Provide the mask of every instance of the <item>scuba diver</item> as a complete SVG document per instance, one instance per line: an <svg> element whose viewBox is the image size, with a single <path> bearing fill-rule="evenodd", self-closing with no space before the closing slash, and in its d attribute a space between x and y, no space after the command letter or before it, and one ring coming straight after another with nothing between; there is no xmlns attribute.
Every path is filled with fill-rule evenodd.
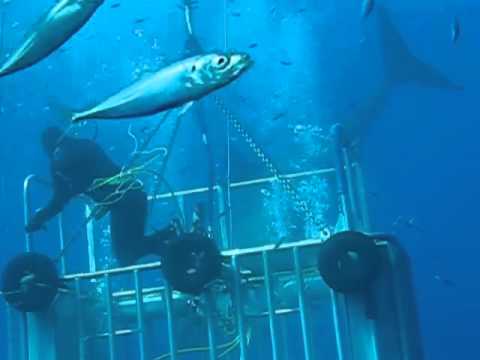
<svg viewBox="0 0 480 360"><path fill-rule="evenodd" d="M86 195L98 204L106 203L118 189L118 185L106 184L99 186L92 186L97 179L104 179L113 177L121 172L121 168L112 161L98 144L91 140L74 138L66 135L62 130L56 127L49 127L43 131L41 139L43 149L49 158L53 185L53 196L45 207L37 211L26 226L25 230L29 233L37 231L43 228L45 223L62 211L66 204L74 197L81 194ZM107 209L110 213L112 248L120 266L128 266L133 264L143 257L152 254L162 256L165 252L167 243L177 238L177 229L173 221L169 226L150 235L144 235L147 215L147 197L144 191L136 187L126 191L122 196L115 201L108 202Z"/></svg>

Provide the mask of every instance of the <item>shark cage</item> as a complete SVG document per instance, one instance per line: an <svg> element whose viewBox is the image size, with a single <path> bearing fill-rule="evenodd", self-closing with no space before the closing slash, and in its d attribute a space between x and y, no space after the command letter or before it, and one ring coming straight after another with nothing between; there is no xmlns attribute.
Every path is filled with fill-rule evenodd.
<svg viewBox="0 0 480 360"><path fill-rule="evenodd" d="M171 213L173 207L185 229L201 222L203 233L187 232L168 257L125 267L108 266L105 262L109 234L103 220L91 221L93 208L89 202L81 203L85 219L79 244L86 244L77 254L70 253L66 222L60 214L58 218L60 256L56 262L38 252L31 234L26 236L26 252L13 259L7 267L14 280L2 289L5 301L9 360L72 360L253 359L422 360L423 356L418 327L408 256L393 236L371 231L361 167L344 135L342 126L334 124L326 141L329 148L325 167L282 173L242 124L217 97L216 105L220 108L230 141L230 132L235 133L267 171L269 175L232 181L228 154L228 177L199 188L150 193L148 203L155 208L154 216ZM32 174L24 182L25 220L27 224L32 212L31 195L41 180ZM81 271L73 271L69 259L80 257L81 250L88 262ZM207 217L195 207L198 203L210 204ZM185 10L188 31L192 36L191 12Z"/></svg>
<svg viewBox="0 0 480 360"><path fill-rule="evenodd" d="M37 283L31 286L25 280L25 268L13 294L4 294L6 298L23 294L28 298L7 304L9 360L160 359L256 359L340 359L344 360L403 359L423 359L407 256L391 235L371 233L360 164L351 160L351 153L342 140L342 126L335 126L332 131L334 167L282 175L274 171L271 177L259 178L221 185L149 196L151 203L175 197L184 212L211 190L215 196L215 218L221 219L209 227L209 233L221 250L221 270L215 281L201 282L202 289L198 292L183 288L165 274L166 281L160 274L166 264L154 261L132 266L99 270L101 231L97 223L87 222L88 272L70 273L64 256L60 262L60 276L47 258L32 251L32 239L27 235L26 252L20 258L31 256L39 272ZM316 218L310 205L300 199L298 184L309 179L322 179L330 189L334 203L335 223L322 225L316 233L304 226L305 234L312 233L312 237L301 239L275 238L260 246L239 247L242 241L236 238L235 202L253 193L280 185L304 211L304 225ZM177 267L178 276L187 278L209 266L209 255L205 249L195 264ZM37 183L35 175L25 180L25 217L29 218L31 185ZM61 248L65 247L63 221L59 216L59 239ZM44 300L29 306L29 297L37 297ZM255 147L269 167L270 162L260 149ZM92 207L85 205L87 220ZM187 258L194 246L182 254Z"/></svg>

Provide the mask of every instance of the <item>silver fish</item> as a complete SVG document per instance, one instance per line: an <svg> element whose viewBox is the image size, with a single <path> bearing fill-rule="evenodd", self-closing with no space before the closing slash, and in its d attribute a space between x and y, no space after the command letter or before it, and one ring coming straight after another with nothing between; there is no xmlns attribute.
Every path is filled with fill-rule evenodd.
<svg viewBox="0 0 480 360"><path fill-rule="evenodd" d="M370 14L374 8L375 4L374 0L364 0L362 4L362 16L363 18L367 18Z"/></svg>
<svg viewBox="0 0 480 360"><path fill-rule="evenodd" d="M0 67L0 76L4 76L29 67L37 63L49 55L61 46L83 26L91 17L104 0L61 0L54 5L50 10L45 13L30 32L26 34L25 38L22 44L4 64Z"/></svg>
<svg viewBox="0 0 480 360"><path fill-rule="evenodd" d="M451 25L451 38L453 43L455 44L458 40L461 34L460 23L458 18L456 17L455 16Z"/></svg>
<svg viewBox="0 0 480 360"><path fill-rule="evenodd" d="M147 77L143 78L89 110L73 114L72 121L76 122L89 119L115 119L145 116L154 114L183 105L203 97L214 91L227 85L236 79L254 63L249 55L241 53L210 53L212 54L199 55L174 63Z"/></svg>

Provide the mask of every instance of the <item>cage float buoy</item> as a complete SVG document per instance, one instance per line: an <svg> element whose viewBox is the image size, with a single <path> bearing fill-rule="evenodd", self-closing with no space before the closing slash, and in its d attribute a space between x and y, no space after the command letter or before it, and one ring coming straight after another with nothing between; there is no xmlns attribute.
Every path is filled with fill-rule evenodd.
<svg viewBox="0 0 480 360"><path fill-rule="evenodd" d="M219 277L221 272L221 255L216 245L213 240L202 234L194 233L185 233L168 246L162 262L162 268L166 279L173 289L186 293L196 295L204 291L206 285Z"/></svg>
<svg viewBox="0 0 480 360"><path fill-rule="evenodd" d="M334 290L343 293L361 292L367 290L375 279L378 273L381 263L381 256L378 248L373 238L362 233L351 231L336 233L332 236L321 245L318 257L318 268L321 275L326 284Z"/></svg>
<svg viewBox="0 0 480 360"><path fill-rule="evenodd" d="M55 264L49 257L36 253L30 252L28 253L23 253L13 258L7 265L2 274L2 293L5 299L11 306L23 312L39 312L47 310L49 308L57 294L60 282Z"/></svg>

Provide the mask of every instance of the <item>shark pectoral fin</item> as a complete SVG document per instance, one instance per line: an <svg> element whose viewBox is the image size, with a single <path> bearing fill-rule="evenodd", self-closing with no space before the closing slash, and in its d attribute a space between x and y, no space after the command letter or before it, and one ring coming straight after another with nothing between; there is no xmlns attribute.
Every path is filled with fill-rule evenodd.
<svg viewBox="0 0 480 360"><path fill-rule="evenodd" d="M411 52L408 45L399 30L393 22L387 9L383 6L378 5L377 11L379 22L380 42L386 74L386 79L389 85L397 85L409 82L414 82L422 86L452 90L463 90L463 86L456 84L440 71L433 66L423 61Z"/></svg>

